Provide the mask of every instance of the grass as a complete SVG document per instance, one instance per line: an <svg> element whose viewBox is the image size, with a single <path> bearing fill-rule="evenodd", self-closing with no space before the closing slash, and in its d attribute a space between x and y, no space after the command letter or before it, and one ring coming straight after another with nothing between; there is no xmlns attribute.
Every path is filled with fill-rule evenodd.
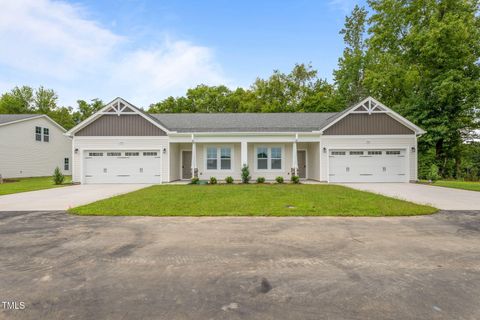
<svg viewBox="0 0 480 320"><path fill-rule="evenodd" d="M435 182L430 185L452 188L468 190L475 191L480 191L480 182L467 181L451 180L439 180ZM426 181L422 181L422 183L427 183Z"/></svg>
<svg viewBox="0 0 480 320"><path fill-rule="evenodd" d="M53 182L53 178L49 176L50 177L40 177L22 178L8 179L4 179L5 183L0 184L0 195L4 195L37 190L47 189L65 186L71 184L71 177L66 175L64 184L60 185L55 185Z"/></svg>
<svg viewBox="0 0 480 320"><path fill-rule="evenodd" d="M435 213L437 209L375 194L356 190L341 186L331 185L265 185L251 184L249 185L162 185L149 187L141 190L70 209L69 212L81 215L145 216L404 216L430 214Z"/></svg>

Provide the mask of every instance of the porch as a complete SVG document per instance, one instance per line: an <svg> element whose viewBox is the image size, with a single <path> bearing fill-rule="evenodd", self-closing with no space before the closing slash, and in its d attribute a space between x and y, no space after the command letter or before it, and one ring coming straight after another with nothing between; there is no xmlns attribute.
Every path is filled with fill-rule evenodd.
<svg viewBox="0 0 480 320"><path fill-rule="evenodd" d="M171 142L169 147L170 181L189 180L194 176L202 180L209 180L211 176L223 181L228 175L237 180L241 180L241 168L248 165L253 182L259 177L263 177L268 181L273 181L276 177L281 176L288 182L292 175L297 175L303 180L320 180L320 145L318 141L312 142L299 142L295 139L271 142L261 141L210 141L206 142L194 140L190 142Z"/></svg>

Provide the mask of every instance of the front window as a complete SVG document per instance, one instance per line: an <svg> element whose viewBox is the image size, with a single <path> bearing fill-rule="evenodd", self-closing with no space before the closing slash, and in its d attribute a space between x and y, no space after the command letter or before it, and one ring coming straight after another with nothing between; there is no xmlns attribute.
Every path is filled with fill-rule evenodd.
<svg viewBox="0 0 480 320"><path fill-rule="evenodd" d="M207 170L231 170L232 166L232 151L230 147L207 147L206 164Z"/></svg>
<svg viewBox="0 0 480 320"><path fill-rule="evenodd" d="M258 147L256 154L257 170L282 170L283 166L282 151L283 153L282 147Z"/></svg>
<svg viewBox="0 0 480 320"><path fill-rule="evenodd" d="M35 128L35 140L38 141L42 141L42 128L37 126Z"/></svg>
<svg viewBox="0 0 480 320"><path fill-rule="evenodd" d="M69 158L64 158L64 170L67 171L69 170Z"/></svg>
<svg viewBox="0 0 480 320"><path fill-rule="evenodd" d="M231 168L231 149L229 148L221 148L221 162L220 169L223 170L230 170Z"/></svg>
<svg viewBox="0 0 480 320"><path fill-rule="evenodd" d="M213 147L208 147L207 150L207 170L216 170L217 168L218 163L217 160L217 148Z"/></svg>
<svg viewBox="0 0 480 320"><path fill-rule="evenodd" d="M45 142L49 142L49 129L47 128L43 128L43 141Z"/></svg>

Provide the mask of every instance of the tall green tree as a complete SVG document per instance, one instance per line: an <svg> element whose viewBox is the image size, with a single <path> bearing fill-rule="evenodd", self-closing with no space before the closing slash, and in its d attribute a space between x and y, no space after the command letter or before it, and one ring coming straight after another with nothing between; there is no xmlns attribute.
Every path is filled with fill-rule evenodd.
<svg viewBox="0 0 480 320"><path fill-rule="evenodd" d="M17 114L34 113L34 95L33 90L30 86L14 87L10 92L3 93L0 98L0 113L7 114Z"/></svg>
<svg viewBox="0 0 480 320"><path fill-rule="evenodd" d="M102 100L98 99L92 99L90 103L84 100L77 100L77 102L78 110L73 112L72 114L72 118L74 123L77 124L81 122L89 117L99 110L104 107L104 104Z"/></svg>
<svg viewBox="0 0 480 320"><path fill-rule="evenodd" d="M425 160L423 164L433 161L439 166L443 175L455 175L461 164L461 148L465 135L478 127L478 108L480 101L480 26L478 0L428 0L416 1L394 0L370 0L369 4L374 12L370 19L370 35L368 53L372 58L372 62L365 73L365 84L371 93L428 131L420 140L420 151L433 157Z"/></svg>
<svg viewBox="0 0 480 320"><path fill-rule="evenodd" d="M353 10L350 16L346 16L344 28L340 32L343 37L345 48L342 57L339 58L338 67L334 72L334 79L340 98L346 105L350 105L359 101L363 98L368 95L367 90L364 85L364 76L368 61L367 56L366 31L367 15L365 8L356 5Z"/></svg>

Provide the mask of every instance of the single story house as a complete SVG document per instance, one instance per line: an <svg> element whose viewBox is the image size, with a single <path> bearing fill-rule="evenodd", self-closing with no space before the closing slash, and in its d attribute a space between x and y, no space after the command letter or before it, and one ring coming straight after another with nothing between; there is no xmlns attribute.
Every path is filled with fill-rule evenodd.
<svg viewBox="0 0 480 320"><path fill-rule="evenodd" d="M40 176L48 176L52 175L56 167L60 167L64 174L71 175L72 138L65 136L66 130L46 115L38 114L0 114L0 175L4 178L35 177Z"/></svg>
<svg viewBox="0 0 480 320"><path fill-rule="evenodd" d="M327 182L407 182L417 180L417 137L424 133L422 129L376 100L369 97L353 106L339 113L211 113L149 114L121 98L117 98L93 115L66 133L73 138L73 181L83 183L161 183L191 179L193 175L203 179L232 177L239 181L242 166L249 166L252 179L263 177L269 181L281 175L288 181L295 174L301 178Z"/></svg>

